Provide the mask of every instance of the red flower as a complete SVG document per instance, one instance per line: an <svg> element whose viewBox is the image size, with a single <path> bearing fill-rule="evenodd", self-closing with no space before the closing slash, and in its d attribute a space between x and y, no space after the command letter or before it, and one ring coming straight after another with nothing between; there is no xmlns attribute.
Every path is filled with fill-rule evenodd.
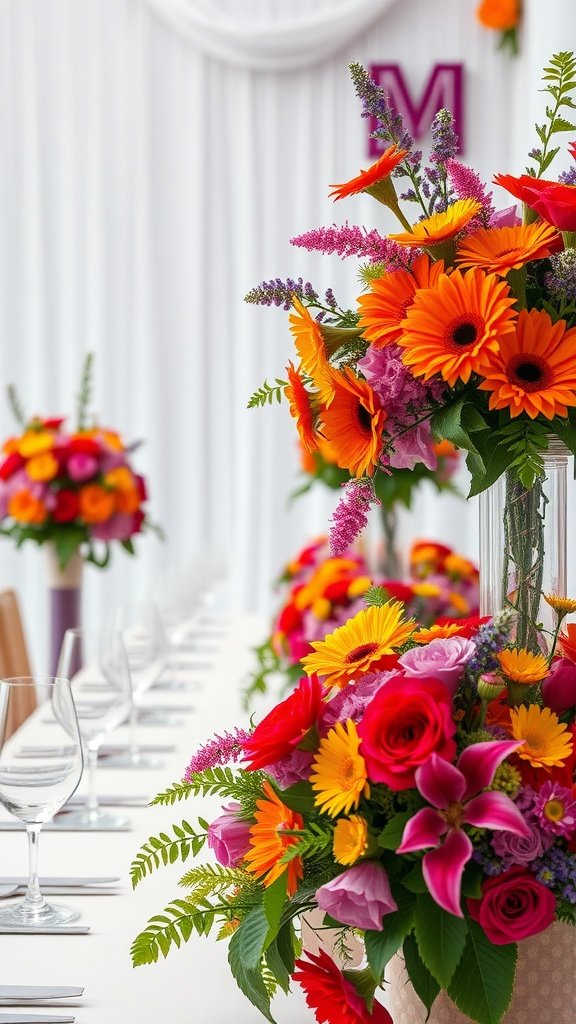
<svg viewBox="0 0 576 1024"><path fill-rule="evenodd" d="M49 418L42 418L41 422L44 429L49 430L57 431L64 422L66 417L53 417Z"/></svg>
<svg viewBox="0 0 576 1024"><path fill-rule="evenodd" d="M100 455L102 451L100 443L92 438L80 436L73 436L66 445L66 454L69 455L80 453L90 455L96 457Z"/></svg>
<svg viewBox="0 0 576 1024"><path fill-rule="evenodd" d="M412 587L400 581L394 580L385 580L380 584L392 599L400 601L405 604L407 604L413 599L414 595Z"/></svg>
<svg viewBox="0 0 576 1024"><path fill-rule="evenodd" d="M0 466L0 480L7 480L18 470L24 465L24 459L20 456L18 452L11 452Z"/></svg>
<svg viewBox="0 0 576 1024"><path fill-rule="evenodd" d="M134 479L138 497L141 503L148 500L148 492L145 478L140 475L134 474Z"/></svg>
<svg viewBox="0 0 576 1024"><path fill-rule="evenodd" d="M302 627L302 616L300 612L293 603L289 603L282 609L277 622L275 631L280 632L288 636L298 630Z"/></svg>
<svg viewBox="0 0 576 1024"><path fill-rule="evenodd" d="M306 734L318 723L323 706L323 689L316 675L300 679L298 686L288 698L276 706L272 710L259 724L243 746L248 763L247 770L256 770L273 764L293 751L300 743Z"/></svg>
<svg viewBox="0 0 576 1024"><path fill-rule="evenodd" d="M315 1018L318 1024L393 1024L390 1014L380 1003L374 1000L372 1013L369 1012L364 1001L350 982L345 978L332 959L321 949L318 956L306 951L308 961L300 959L295 962L296 970L292 976L305 992L307 1006L315 1012Z"/></svg>
<svg viewBox="0 0 576 1024"><path fill-rule="evenodd" d="M561 632L559 638L559 645L561 654L571 662L576 663L576 623L565 624L565 631Z"/></svg>
<svg viewBox="0 0 576 1024"><path fill-rule="evenodd" d="M467 903L471 917L480 924L490 941L496 945L512 943L542 932L553 923L556 913L556 901L551 891L538 881L533 873L519 867L515 867L493 878L489 878L482 884L482 896L480 900L469 899Z"/></svg>
<svg viewBox="0 0 576 1024"><path fill-rule="evenodd" d="M146 517L142 509L138 508L133 515L133 527L132 531L134 535L142 532L142 527Z"/></svg>
<svg viewBox="0 0 576 1024"><path fill-rule="evenodd" d="M357 730L361 738L360 752L365 760L370 781L383 782L396 791L415 786L415 771L430 758L431 752L436 752L441 758L451 761L457 751L453 737L457 727L453 720L450 694L444 684L435 679L418 679L396 676L389 680L376 694L366 708Z"/></svg>
<svg viewBox="0 0 576 1024"><path fill-rule="evenodd" d="M327 585L323 595L327 600L333 603L345 603L348 599L348 592L350 585L354 578L355 577L346 577Z"/></svg>
<svg viewBox="0 0 576 1024"><path fill-rule="evenodd" d="M576 187L548 180L536 179L527 174L516 177L505 174L495 175L494 183L500 185L517 198L534 210L543 219L562 231L576 231Z"/></svg>
<svg viewBox="0 0 576 1024"><path fill-rule="evenodd" d="M490 620L490 616L472 616L467 618L460 618L440 617L434 621L436 625L448 625L453 624L457 625L461 628L458 636L470 639L475 636L481 626Z"/></svg>
<svg viewBox="0 0 576 1024"><path fill-rule="evenodd" d="M56 505L52 512L52 517L55 522L60 523L67 523L72 521L79 515L79 499L75 491L64 489L60 489L56 495Z"/></svg>

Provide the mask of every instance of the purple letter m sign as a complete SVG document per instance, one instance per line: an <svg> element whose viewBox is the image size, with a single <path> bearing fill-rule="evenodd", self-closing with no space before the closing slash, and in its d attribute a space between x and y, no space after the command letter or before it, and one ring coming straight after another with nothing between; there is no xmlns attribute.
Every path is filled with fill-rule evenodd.
<svg viewBox="0 0 576 1024"><path fill-rule="evenodd" d="M459 151L463 152L463 64L439 64L435 65L428 79L420 99L413 100L405 80L401 67L395 64L372 65L370 69L373 78L387 93L392 106L403 117L406 128L417 142L428 134L434 115L442 108L448 108L454 116L456 133L459 139ZM369 138L369 155L374 158L378 157L388 145L380 140ZM376 127L375 119L370 117L370 132L374 131Z"/></svg>

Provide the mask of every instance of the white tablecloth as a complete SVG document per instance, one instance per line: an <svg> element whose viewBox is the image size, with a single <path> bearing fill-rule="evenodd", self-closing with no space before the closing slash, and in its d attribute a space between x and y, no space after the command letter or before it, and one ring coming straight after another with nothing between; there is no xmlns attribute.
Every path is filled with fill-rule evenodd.
<svg viewBox="0 0 576 1024"><path fill-rule="evenodd" d="M184 893L176 883L185 869L180 862L151 875L133 893L129 880L130 863L143 841L185 818L193 822L198 814L212 818L220 803L199 798L166 808L131 809L127 811L133 823L131 832L73 833L45 832L40 838L40 873L44 875L121 875L123 888L121 896L53 897L53 901L76 906L83 912L79 922L91 925L89 936L48 936L0 935L0 982L7 984L51 984L85 986L84 996L73 1010L78 1024L150 1024L161 1021L176 1024L256 1024L264 1019L239 992L227 966L227 943L195 936L156 965L131 968L130 943L152 915L160 912L173 898ZM184 653L180 660L189 662L191 669L178 675L199 680L199 689L193 693L155 691L149 694L148 703L195 704L194 712L183 715L182 727L139 727L141 742L175 744L176 752L161 756L166 767L156 771L99 770L99 791L152 795L181 777L192 754L213 733L247 721L240 707L240 689L254 661L249 649L261 640L265 630L262 620L253 617L212 617L204 629L204 644L214 646L213 652ZM27 854L25 834L0 832L0 876L27 874ZM272 1008L278 1024L303 1024L314 1019L298 987L289 999L280 994ZM127 741L126 730L117 730L111 742ZM56 1015L66 1011L50 1008L37 1011ZM25 729L30 739L33 725Z"/></svg>

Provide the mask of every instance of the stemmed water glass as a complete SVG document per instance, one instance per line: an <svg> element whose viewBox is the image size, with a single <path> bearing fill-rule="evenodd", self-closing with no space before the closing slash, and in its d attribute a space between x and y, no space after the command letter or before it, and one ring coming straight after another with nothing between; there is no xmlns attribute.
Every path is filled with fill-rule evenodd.
<svg viewBox="0 0 576 1024"><path fill-rule="evenodd" d="M10 678L0 680L0 803L25 824L29 846L29 880L25 899L0 908L0 926L38 928L57 926L76 919L80 913L68 907L48 904L41 893L38 876L38 841L42 825L53 817L72 795L80 782L83 766L82 745L77 717L70 685L66 678ZM17 751L17 745L8 739L12 705L19 706L23 689L32 690L42 708L42 715L37 715L34 721L34 736L46 742L32 757ZM43 719L43 711L51 709L54 722Z"/></svg>
<svg viewBox="0 0 576 1024"><path fill-rule="evenodd" d="M120 633L111 629L91 629L80 628L67 630L63 640L58 671L70 679L89 775L89 793L85 808L67 812L67 822L89 829L121 828L128 824L128 819L102 811L99 807L96 784L96 773L99 748L109 734L126 720L132 704L132 688L127 658Z"/></svg>

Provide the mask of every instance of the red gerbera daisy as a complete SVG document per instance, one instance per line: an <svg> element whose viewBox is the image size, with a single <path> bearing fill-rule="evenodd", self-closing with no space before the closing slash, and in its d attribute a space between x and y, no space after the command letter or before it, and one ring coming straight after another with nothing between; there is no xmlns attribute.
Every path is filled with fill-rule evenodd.
<svg viewBox="0 0 576 1024"><path fill-rule="evenodd" d="M345 978L332 959L321 949L317 956L307 951L308 962L301 959L296 962L296 970L292 976L305 992L307 1005L314 1011L317 1024L393 1024L390 1014L380 1003L374 1001L371 1013L353 985Z"/></svg>
<svg viewBox="0 0 576 1024"><path fill-rule="evenodd" d="M308 731L318 723L322 709L323 688L315 674L307 678L302 678L293 693L274 708L258 725L247 741L243 744L248 764L247 770L256 770L275 763L292 752L302 740Z"/></svg>

